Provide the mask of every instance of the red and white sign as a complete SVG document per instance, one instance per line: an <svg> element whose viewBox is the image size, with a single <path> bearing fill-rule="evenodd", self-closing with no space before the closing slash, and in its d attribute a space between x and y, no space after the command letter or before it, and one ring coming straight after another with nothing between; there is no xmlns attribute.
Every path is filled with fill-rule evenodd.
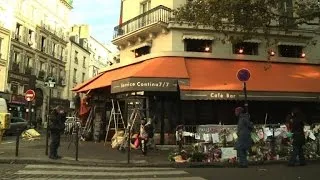
<svg viewBox="0 0 320 180"><path fill-rule="evenodd" d="M35 92L32 90L30 89L26 91L25 94L25 100L29 102L34 100L35 98Z"/></svg>

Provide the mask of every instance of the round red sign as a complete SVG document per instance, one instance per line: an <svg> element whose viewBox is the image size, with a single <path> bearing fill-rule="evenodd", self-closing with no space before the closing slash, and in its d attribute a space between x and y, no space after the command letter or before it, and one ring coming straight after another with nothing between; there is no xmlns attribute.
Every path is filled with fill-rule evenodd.
<svg viewBox="0 0 320 180"><path fill-rule="evenodd" d="M249 70L244 68L240 69L237 73L237 77L239 81L245 82L249 80L251 75Z"/></svg>
<svg viewBox="0 0 320 180"><path fill-rule="evenodd" d="M26 91L25 94L25 100L29 102L29 101L33 101L35 98L35 92L32 90L30 89Z"/></svg>

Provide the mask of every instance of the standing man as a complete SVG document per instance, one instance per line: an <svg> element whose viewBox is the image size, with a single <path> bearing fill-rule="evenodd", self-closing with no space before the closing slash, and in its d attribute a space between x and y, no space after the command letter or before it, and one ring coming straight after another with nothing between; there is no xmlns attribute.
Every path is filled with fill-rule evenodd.
<svg viewBox="0 0 320 180"><path fill-rule="evenodd" d="M66 112L65 112L63 107L61 106L56 106L58 107L54 108L51 114L49 127L51 140L50 149L50 153L49 158L52 159L59 159L62 157L58 155L58 148L60 145L60 137L61 133L63 133L65 126L66 116Z"/></svg>
<svg viewBox="0 0 320 180"><path fill-rule="evenodd" d="M306 164L304 154L303 147L305 144L304 125L304 117L301 111L297 108L296 108L292 111L290 120L289 121L291 127L291 131L293 134L293 141L292 146L293 144L293 150L291 154L291 158L290 158L288 166L294 166L298 157L300 162L299 162L301 166L307 165Z"/></svg>
<svg viewBox="0 0 320 180"><path fill-rule="evenodd" d="M236 143L235 148L237 151L238 156L239 160L239 167L242 168L247 168L248 166L247 154L249 149L251 146L252 145L251 134L253 128L253 124L250 120L250 116L248 113L244 113L244 108L240 107L237 107L235 110L235 115L237 116L238 120L237 131L238 139Z"/></svg>

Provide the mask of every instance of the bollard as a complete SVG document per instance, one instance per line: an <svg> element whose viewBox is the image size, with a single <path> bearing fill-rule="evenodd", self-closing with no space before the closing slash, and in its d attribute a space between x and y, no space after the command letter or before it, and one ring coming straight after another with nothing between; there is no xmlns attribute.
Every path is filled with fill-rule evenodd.
<svg viewBox="0 0 320 180"><path fill-rule="evenodd" d="M79 141L79 127L77 123L76 125L76 134L75 143L76 149L75 160L78 161L78 155Z"/></svg>
<svg viewBox="0 0 320 180"><path fill-rule="evenodd" d="M45 155L48 155L48 148L49 144L48 146L49 142L49 116L47 116L47 120L46 131L46 144L45 151Z"/></svg>
<svg viewBox="0 0 320 180"><path fill-rule="evenodd" d="M128 142L127 140L128 146L128 150L127 159L127 163L130 164L130 155L131 151L130 153L131 149L131 141L130 143L131 138L130 125L128 125Z"/></svg>
<svg viewBox="0 0 320 180"><path fill-rule="evenodd" d="M16 140L16 147L15 156L17 157L19 153L19 148L20 136L21 132L20 134L20 129L17 129Z"/></svg>

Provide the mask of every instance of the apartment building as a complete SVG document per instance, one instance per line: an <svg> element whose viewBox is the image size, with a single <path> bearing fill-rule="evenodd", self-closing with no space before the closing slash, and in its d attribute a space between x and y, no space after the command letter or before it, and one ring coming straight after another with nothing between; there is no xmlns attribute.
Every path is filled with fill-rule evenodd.
<svg viewBox="0 0 320 180"><path fill-rule="evenodd" d="M312 122L319 121L320 86L316 84L320 81L320 52L319 37L319 19L292 29L288 33L280 30L274 32L272 39L278 41L268 48L262 34L257 34L254 38L235 43L229 41L225 42L220 41L222 34L207 27L195 27L187 23L177 23L173 21L172 10L188 2L188 0L168 0L164 1L154 0L121 0L122 6L120 24L114 28L114 38L112 42L120 49L120 63L114 66L109 66L103 74L77 86L73 90L79 92L86 92L90 89L93 95L95 89L104 90L109 93L116 95L140 94L149 112L145 112L147 117L155 117L157 124L157 131L161 131L161 143L165 142L164 133L173 131L178 124L232 124L236 123L233 113L234 108L244 104L243 85L235 76L240 68L248 68L251 73L251 79L247 82L249 109L255 123L264 123L265 118L268 113L268 123L278 123L283 122L287 114L293 106L299 106L307 115L308 120ZM284 0L281 4L279 11L287 11L293 5L292 1ZM274 25L279 26L283 23L288 23L287 19L279 19Z"/></svg>
<svg viewBox="0 0 320 180"><path fill-rule="evenodd" d="M90 56L89 45L87 37L84 35L88 33L89 26L85 26L85 28L82 26L75 25L71 27L70 42L68 45L69 56L68 59L66 66L67 74L67 87L64 92L66 97L71 101L74 96L74 94L69 89L73 87L77 84L83 82L88 79L89 69L90 60Z"/></svg>
<svg viewBox="0 0 320 180"><path fill-rule="evenodd" d="M64 105L69 107L69 103L62 98L62 93L65 86L65 67L67 59L67 53L66 49L68 41L69 14L72 8L72 1L62 0L34 0L30 1L24 0L2 0L10 10L9 21L9 29L11 32L10 61L9 59L7 85L5 91L11 94L10 105L14 116L24 117L25 107L26 103L24 99L24 92L28 89L34 89L36 93L36 99L33 105L32 110L35 116L40 117L44 120L48 107L49 89L46 83L49 77L53 78L57 84L52 90L51 107L58 105Z"/></svg>

